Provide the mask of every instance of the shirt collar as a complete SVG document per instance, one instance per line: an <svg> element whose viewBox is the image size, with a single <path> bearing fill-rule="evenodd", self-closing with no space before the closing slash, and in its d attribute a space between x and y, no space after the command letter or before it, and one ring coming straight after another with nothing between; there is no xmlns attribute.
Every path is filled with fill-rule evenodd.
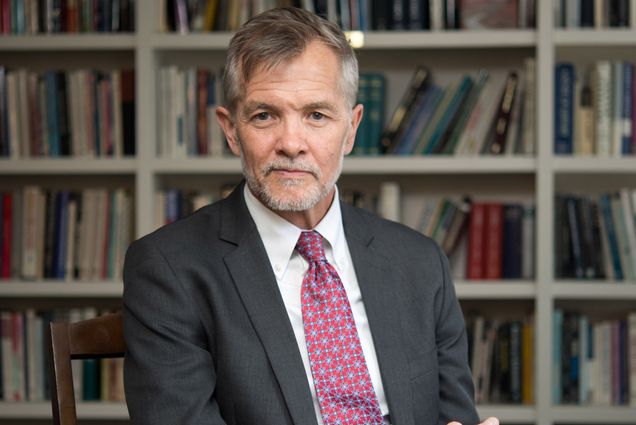
<svg viewBox="0 0 636 425"><path fill-rule="evenodd" d="M273 212L252 194L247 185L244 185L244 196L247 207L254 221L264 245L273 270L278 280L284 275L299 237L302 230ZM313 230L317 230L333 249L333 258L326 257L331 261L335 261L337 268L343 268L346 262L344 253L346 249L338 191L336 187L334 199L326 214Z"/></svg>

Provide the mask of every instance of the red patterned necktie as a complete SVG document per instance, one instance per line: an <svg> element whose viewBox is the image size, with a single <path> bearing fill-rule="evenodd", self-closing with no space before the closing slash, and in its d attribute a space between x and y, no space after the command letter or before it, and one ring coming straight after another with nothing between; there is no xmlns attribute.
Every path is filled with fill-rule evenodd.
<svg viewBox="0 0 636 425"><path fill-rule="evenodd" d="M327 262L323 248L321 235L315 231L302 232L295 249L309 264L309 268L303 279L301 296L303 321L307 347L314 383L324 425L356 425L385 424L366 364L349 302L343 285L335 269Z"/></svg>

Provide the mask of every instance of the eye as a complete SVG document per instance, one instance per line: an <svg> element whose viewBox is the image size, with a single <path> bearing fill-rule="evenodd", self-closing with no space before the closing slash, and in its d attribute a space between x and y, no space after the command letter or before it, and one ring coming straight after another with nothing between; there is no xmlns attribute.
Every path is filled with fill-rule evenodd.
<svg viewBox="0 0 636 425"><path fill-rule="evenodd" d="M310 118L314 120L319 121L323 120L325 117L325 115L320 112L315 111L310 113Z"/></svg>
<svg viewBox="0 0 636 425"><path fill-rule="evenodd" d="M259 112L252 118L258 121L265 121L269 119L270 119L271 116L269 112Z"/></svg>

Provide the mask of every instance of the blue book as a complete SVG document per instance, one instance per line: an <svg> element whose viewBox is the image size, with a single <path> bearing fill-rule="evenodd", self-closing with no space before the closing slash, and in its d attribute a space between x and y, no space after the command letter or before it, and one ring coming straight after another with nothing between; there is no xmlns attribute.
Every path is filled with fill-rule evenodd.
<svg viewBox="0 0 636 425"><path fill-rule="evenodd" d="M523 206L519 204L508 204L503 206L503 242L502 265L502 277L509 279L519 279L522 275L522 249L523 215L524 213Z"/></svg>
<svg viewBox="0 0 636 425"><path fill-rule="evenodd" d="M384 128L385 99L386 83L386 79L384 75L379 73L368 74L368 96L367 98L369 107L367 116L368 118L368 139L364 143L367 148L368 154L375 155L379 154L382 148L381 141Z"/></svg>
<svg viewBox="0 0 636 425"><path fill-rule="evenodd" d="M470 91L473 85L473 79L469 75L465 75L459 85L448 107L437 126L433 132L429 141L423 152L426 155L438 152L438 146L442 142L442 137L451 123L455 121L455 117L460 111L464 100Z"/></svg>
<svg viewBox="0 0 636 425"><path fill-rule="evenodd" d="M554 140L555 144L554 149L555 154L573 154L573 103L574 81L574 66L570 63L560 63L556 65L555 76L555 85L554 124Z"/></svg>
<svg viewBox="0 0 636 425"><path fill-rule="evenodd" d="M46 115L48 130L49 156L54 157L60 156L61 152L61 147L59 125L58 97L57 78L55 71L47 71L44 76L45 80L46 94L46 106L47 110Z"/></svg>
<svg viewBox="0 0 636 425"><path fill-rule="evenodd" d="M575 197L566 197L565 204L566 202L566 215L567 213L571 242L571 249L574 268L574 274L577 279L581 279L585 276L584 271L581 235L581 226L579 216L579 210L580 208L579 203Z"/></svg>
<svg viewBox="0 0 636 425"><path fill-rule="evenodd" d="M366 144L370 142L370 119L371 121L370 112L371 106L368 98L370 93L369 82L370 75L366 74L361 74L359 77L356 103L363 105L363 116L361 121L359 124L356 135L352 155L364 155L368 153L367 145Z"/></svg>
<svg viewBox="0 0 636 425"><path fill-rule="evenodd" d="M428 125L431 125L430 120L443 96L444 90L436 85L431 85L418 106L412 120L407 127L396 147L395 153L399 155L410 155L414 153L414 150L420 136Z"/></svg>
<svg viewBox="0 0 636 425"><path fill-rule="evenodd" d="M616 234L616 229L614 225L611 203L611 199L609 194L602 194L599 200L600 211L606 231L612 264L614 272L615 280L623 280L624 278L623 271L621 263L617 237Z"/></svg>
<svg viewBox="0 0 636 425"><path fill-rule="evenodd" d="M622 149L621 153L624 155L628 155L632 154L632 135L634 122L632 122L633 98L633 81L634 65L626 60L623 64L623 85L622 120L623 124L622 141Z"/></svg>

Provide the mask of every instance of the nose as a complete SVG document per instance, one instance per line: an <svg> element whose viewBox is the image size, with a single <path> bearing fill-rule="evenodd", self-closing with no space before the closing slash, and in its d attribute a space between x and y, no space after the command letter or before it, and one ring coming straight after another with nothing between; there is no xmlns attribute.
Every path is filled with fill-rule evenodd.
<svg viewBox="0 0 636 425"><path fill-rule="evenodd" d="M307 134L300 120L292 119L288 119L281 122L280 131L277 137L276 149L278 154L293 158L305 153L307 145Z"/></svg>

